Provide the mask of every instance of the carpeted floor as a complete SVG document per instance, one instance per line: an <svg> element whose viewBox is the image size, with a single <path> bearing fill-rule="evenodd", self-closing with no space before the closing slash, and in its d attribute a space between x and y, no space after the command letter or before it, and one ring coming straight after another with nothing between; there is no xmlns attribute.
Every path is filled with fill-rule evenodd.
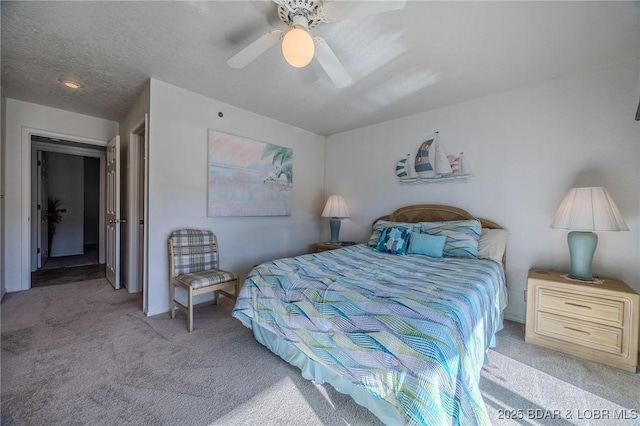
<svg viewBox="0 0 640 426"><path fill-rule="evenodd" d="M27 291L7 294L2 305L2 386L2 425L72 425L76 424L229 425L374 425L380 423L371 413L328 385L320 386L302 378L298 369L290 366L255 341L250 331L230 316L232 303L223 297L218 307L208 304L196 307L194 332L187 333L184 315L172 320L166 315L147 318L141 313L141 295L114 290L103 278L92 281L37 288ZM498 334L498 347L489 352L480 383L486 405L493 424L558 425L638 425L640 404L640 376L564 355L524 343L522 324L507 322L505 329ZM606 414L611 418L593 420L594 413ZM614 415L625 415L627 420L615 420ZM548 418L557 413L558 419Z"/></svg>

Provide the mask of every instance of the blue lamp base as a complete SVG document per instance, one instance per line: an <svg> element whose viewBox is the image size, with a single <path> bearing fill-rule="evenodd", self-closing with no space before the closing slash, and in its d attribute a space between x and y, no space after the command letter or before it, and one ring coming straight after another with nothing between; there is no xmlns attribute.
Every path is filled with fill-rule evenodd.
<svg viewBox="0 0 640 426"><path fill-rule="evenodd" d="M342 221L338 218L331 218L330 220L331 240L331 244L339 244L339 233L341 222Z"/></svg>
<svg viewBox="0 0 640 426"><path fill-rule="evenodd" d="M571 263L569 277L575 279L585 281L593 281L594 279L591 270L592 261L597 244L598 238L596 234L592 232L577 231L573 231L568 234L567 239L569 247Z"/></svg>

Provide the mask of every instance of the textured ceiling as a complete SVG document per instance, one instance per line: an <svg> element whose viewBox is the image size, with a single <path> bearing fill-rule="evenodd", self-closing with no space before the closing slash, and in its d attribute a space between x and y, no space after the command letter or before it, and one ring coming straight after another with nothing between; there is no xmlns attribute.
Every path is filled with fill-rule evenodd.
<svg viewBox="0 0 640 426"><path fill-rule="evenodd" d="M324 37L355 81L351 86L338 90L315 61L301 70L288 66L276 46L242 69L228 68L226 60L279 23L273 1L208 2L194 1L165 2L61 2L1 1L1 65L3 93L8 97L118 121L151 77L322 135L327 135L554 78L581 69L605 65L638 55L640 7L637 2L451 2L409 1L403 10L318 26L311 33ZM72 92L57 81L66 78L79 81L86 87Z"/></svg>

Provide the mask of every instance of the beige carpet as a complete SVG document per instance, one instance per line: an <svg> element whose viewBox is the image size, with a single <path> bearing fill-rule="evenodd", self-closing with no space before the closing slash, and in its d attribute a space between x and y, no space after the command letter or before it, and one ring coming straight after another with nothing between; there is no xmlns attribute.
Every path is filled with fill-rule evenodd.
<svg viewBox="0 0 640 426"><path fill-rule="evenodd" d="M196 308L194 332L188 334L184 317L171 320L168 315L146 318L141 312L141 296L112 289L105 279L46 287L8 294L1 306L2 352L1 379L2 425L211 425L374 425L379 423L372 414L329 386L319 386L302 378L299 371L285 363L254 340L251 333L230 315L232 304L222 297L220 306L204 305ZM640 407L640 376L563 355L524 343L522 325L508 322L506 329L499 333L497 349L489 351L489 362L482 371L481 388L493 424L558 425L639 425L640 419L613 420L617 412L632 418ZM583 418L595 410L610 414L610 419ZM561 414L557 419L542 418L547 411Z"/></svg>

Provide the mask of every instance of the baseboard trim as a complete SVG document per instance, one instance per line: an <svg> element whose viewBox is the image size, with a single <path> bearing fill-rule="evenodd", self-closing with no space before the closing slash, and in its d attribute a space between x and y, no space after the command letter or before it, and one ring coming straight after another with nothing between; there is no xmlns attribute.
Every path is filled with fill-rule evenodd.
<svg viewBox="0 0 640 426"><path fill-rule="evenodd" d="M164 310L160 309L161 310L148 311L145 315L148 317L163 314L163 313L168 315L169 313L169 309Z"/></svg>
<svg viewBox="0 0 640 426"><path fill-rule="evenodd" d="M525 324L525 320L522 318L515 317L510 315L506 315L505 314L504 319L522 324Z"/></svg>

